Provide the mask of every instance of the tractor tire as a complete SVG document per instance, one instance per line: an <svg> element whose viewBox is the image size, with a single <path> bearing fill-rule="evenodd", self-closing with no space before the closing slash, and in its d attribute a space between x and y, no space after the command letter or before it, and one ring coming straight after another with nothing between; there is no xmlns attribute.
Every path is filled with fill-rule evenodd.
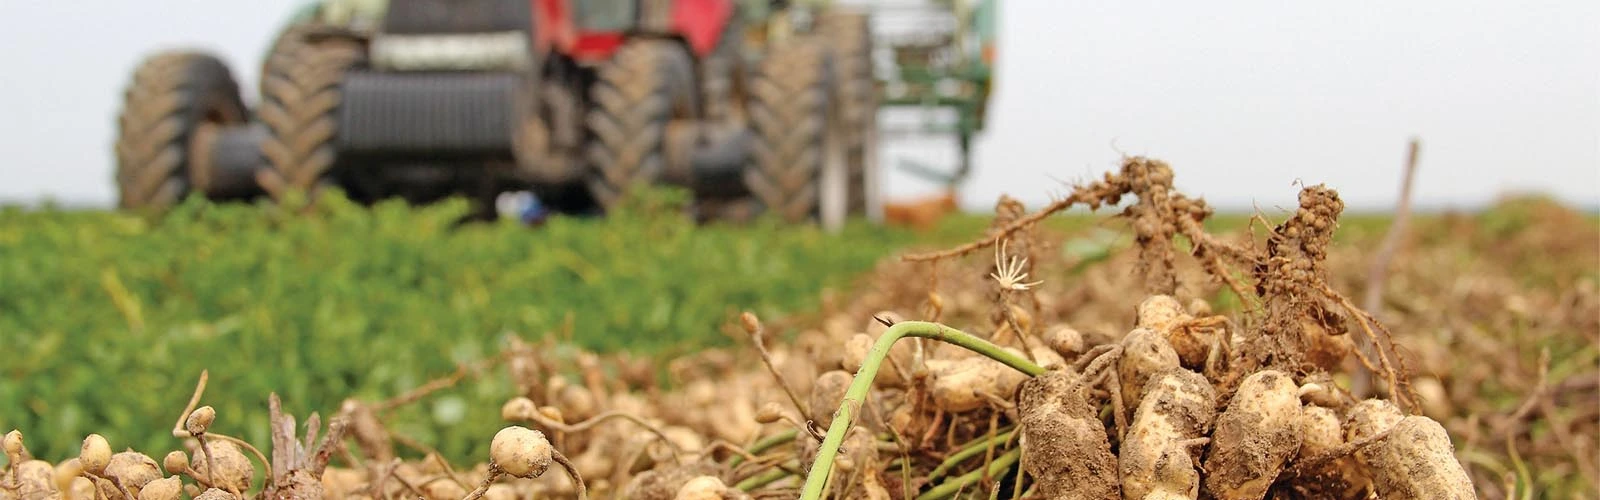
<svg viewBox="0 0 1600 500"><path fill-rule="evenodd" d="M322 188L333 183L331 177L338 158L335 142L339 121L338 112L342 97L342 82L347 71L366 62L363 44L353 40L332 38L313 42L305 41L286 45L287 50L282 56L268 62L273 66L263 73L262 97L257 115L270 132L262 145L262 153L271 167L261 174L262 186L273 198L280 200L294 190L313 197Z"/></svg>
<svg viewBox="0 0 1600 500"><path fill-rule="evenodd" d="M176 204L195 190L194 176L203 174L206 152L196 155L194 144L197 135L212 127L243 124L248 115L236 80L221 59L207 54L184 51L158 54L144 60L135 70L131 84L125 91L123 109L119 117L119 133L115 146L117 161L116 179L119 187L119 207L126 209L150 208L161 209Z"/></svg>
<svg viewBox="0 0 1600 500"><path fill-rule="evenodd" d="M261 64L257 85L258 92L264 92L269 80L277 77L274 73L293 66L286 59L292 58L301 45L305 45L307 34L307 24L292 24L283 28L274 40Z"/></svg>
<svg viewBox="0 0 1600 500"><path fill-rule="evenodd" d="M752 165L744 172L744 184L756 201L758 213L771 214L788 223L820 222L825 229L832 230L842 225L845 214L846 194L843 140L833 102L833 66L831 58L822 41L807 38L790 41L774 47L763 61L752 87L752 101L749 109L753 136L752 147Z"/></svg>
<svg viewBox="0 0 1600 500"><path fill-rule="evenodd" d="M634 186L653 184L662 180L667 160L664 148L668 124L673 120L691 118L697 105L694 66L686 46L667 40L637 39L628 42L599 70L597 80L590 89L590 106L585 121L589 142L586 149L585 182L592 197L604 211L609 211L623 201Z"/></svg>
<svg viewBox="0 0 1600 500"><path fill-rule="evenodd" d="M873 42L869 15L863 12L835 8L821 14L818 20L818 30L827 40L836 65L837 78L834 90L845 131L845 146L848 157L849 213L855 216L877 212L878 178L876 157L878 97L873 62Z"/></svg>

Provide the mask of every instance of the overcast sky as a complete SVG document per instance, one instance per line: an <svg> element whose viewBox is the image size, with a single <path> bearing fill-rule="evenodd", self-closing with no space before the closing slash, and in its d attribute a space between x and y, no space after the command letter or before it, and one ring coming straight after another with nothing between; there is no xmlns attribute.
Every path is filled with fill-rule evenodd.
<svg viewBox="0 0 1600 500"><path fill-rule="evenodd" d="M1424 140L1416 203L1431 207L1470 207L1490 200L1504 190L1539 190L1585 206L1600 205L1600 5L1596 0L1507 2L1430 0L1362 3L1255 1L1204 2L1008 0L1002 6L1000 55L988 129L978 144L975 172L963 195L967 206L986 209L1003 192L1037 205L1061 190L1061 182L1095 177L1116 166L1120 153L1149 155L1173 163L1180 188L1220 206L1273 209L1293 204L1296 182L1326 183L1340 191L1352 208L1388 208L1395 198L1406 141L1414 135ZM112 141L121 92L139 58L155 50L188 45L213 50L231 64L252 103L259 57L294 4L284 0L228 1L176 0L0 0L0 107L0 202L34 201L49 197L76 204L109 205L114 202ZM921 141L886 146L886 167L903 157L948 163L944 143ZM891 197L927 193L936 186L897 173L889 178Z"/></svg>

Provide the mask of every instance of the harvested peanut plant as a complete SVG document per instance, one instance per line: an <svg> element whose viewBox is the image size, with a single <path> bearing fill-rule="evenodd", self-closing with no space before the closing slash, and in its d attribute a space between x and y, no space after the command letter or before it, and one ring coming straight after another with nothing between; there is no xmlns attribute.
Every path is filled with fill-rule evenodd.
<svg viewBox="0 0 1600 500"><path fill-rule="evenodd" d="M1460 422L1430 408L1439 395L1412 370L1420 361L1376 316L1348 300L1330 249L1345 205L1325 186L1303 187L1294 213L1251 234L1224 238L1206 230L1212 208L1175 190L1173 170L1161 161L1136 157L1034 213L1004 197L982 239L951 249L909 255L888 264L849 302L826 300L820 317L784 319L798 334L780 337L751 312L728 323L751 342L749 350L706 349L659 366L639 356L586 352L553 340L511 340L493 362L516 389L498 410L507 426L490 439L490 457L476 465L454 464L383 420L386 412L455 386L465 369L386 402L346 401L326 424L313 413L300 430L272 394L269 453L220 432L238 426L201 403L205 374L171 432L183 445L158 462L94 435L85 440L80 455L54 465L29 455L20 432L7 433L0 498L284 498L473 500L527 498L739 499L756 498L1083 498L1233 499L1504 498L1527 490L1531 475L1512 472L1483 480L1499 463L1461 450ZM1116 206L1132 234L1128 253L1109 246L1093 261L1048 234L1041 221L1077 205L1096 211ZM1357 369L1375 381L1373 396L1354 397L1343 382ZM1511 417L1494 420L1511 441L1537 440ZM1558 382L1541 382L1535 395L1571 394ZM1384 349L1354 350L1353 336ZM1525 416L1548 403L1530 398Z"/></svg>

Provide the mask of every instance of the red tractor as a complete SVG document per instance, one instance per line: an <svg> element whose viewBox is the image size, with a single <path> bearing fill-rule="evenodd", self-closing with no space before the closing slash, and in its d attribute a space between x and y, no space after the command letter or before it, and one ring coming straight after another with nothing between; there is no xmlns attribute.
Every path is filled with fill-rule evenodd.
<svg viewBox="0 0 1600 500"><path fill-rule="evenodd" d="M239 102L237 85L219 60L198 53L169 53L150 58L130 87L118 149L124 206L171 202L196 190L211 198L312 194L332 185L361 203L397 196L417 203L465 194L491 210L497 193L527 189L557 212L603 211L618 204L636 185L665 183L690 189L700 218L741 218L771 211L792 222L819 220L834 228L848 212L864 213L870 187L861 181L869 164L865 154L874 90L866 36L846 37L828 29L771 43L747 44L745 21L736 0L390 0L377 16L329 22L315 10L283 31L263 64L260 102L250 121ZM858 40L857 47L841 46L837 40ZM840 26L867 26L857 18Z"/></svg>

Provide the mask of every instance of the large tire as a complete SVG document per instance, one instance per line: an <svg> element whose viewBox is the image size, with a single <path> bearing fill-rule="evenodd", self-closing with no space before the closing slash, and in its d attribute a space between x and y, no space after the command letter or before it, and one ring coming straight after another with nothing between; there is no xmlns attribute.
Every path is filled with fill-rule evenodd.
<svg viewBox="0 0 1600 500"><path fill-rule="evenodd" d="M878 177L876 170L877 114L879 106L873 62L873 42L869 15L863 12L835 7L821 14L818 20L818 31L825 36L835 60L837 77L835 88L842 125L846 129L845 146L848 159L849 213L853 215L869 214L877 211Z"/></svg>
<svg viewBox="0 0 1600 500"><path fill-rule="evenodd" d="M123 109L119 117L119 133L115 146L117 161L116 179L119 189L119 207L126 209L149 208L160 209L178 203L195 189L195 175L203 176L204 151L196 158L194 143L201 130L210 127L243 124L247 117L238 84L225 64L216 57L202 53L183 51L158 54L144 60L135 70L132 82L125 92Z"/></svg>
<svg viewBox="0 0 1600 500"><path fill-rule="evenodd" d="M626 43L601 70L590 91L591 106L585 120L589 141L586 152L586 184L592 196L603 210L610 210L625 198L631 187L657 183L663 178L667 160L664 149L667 126L672 120L693 118L696 105L696 90L693 64L687 49L681 44L667 40L637 39Z"/></svg>
<svg viewBox="0 0 1600 500"><path fill-rule="evenodd" d="M262 145L262 152L271 168L262 174L262 187L276 199L282 200L289 192L297 191L312 197L323 187L329 185L338 157L335 141L338 131L338 112L342 99L342 85L346 72L365 63L365 50L360 41L329 37L323 40L285 43L286 53L268 62L272 67L265 71L258 116L270 132Z"/></svg>
<svg viewBox="0 0 1600 500"><path fill-rule="evenodd" d="M278 77L274 73L293 66L290 61L294 55L305 42L308 24L291 24L281 29L278 35L274 40L261 62L262 66L258 74L257 91L264 93L270 79Z"/></svg>
<svg viewBox="0 0 1600 500"><path fill-rule="evenodd" d="M819 222L828 230L836 229L842 222L845 206L844 162L841 134L833 102L833 66L831 57L821 41L803 38L781 44L769 50L752 85L752 102L749 110L753 135L752 164L744 173L744 182L757 205L758 212L773 214L788 223Z"/></svg>

